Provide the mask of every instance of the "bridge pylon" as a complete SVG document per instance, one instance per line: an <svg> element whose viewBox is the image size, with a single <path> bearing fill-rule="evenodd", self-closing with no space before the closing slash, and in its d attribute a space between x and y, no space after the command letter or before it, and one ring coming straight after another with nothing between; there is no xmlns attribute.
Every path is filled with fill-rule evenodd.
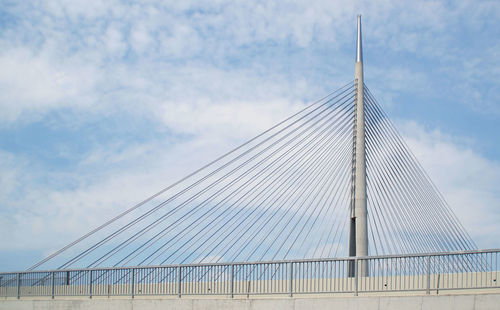
<svg viewBox="0 0 500 310"><path fill-rule="evenodd" d="M366 177L365 133L364 99L363 62L362 44L361 15L357 16L357 38L356 51L355 74L355 116L353 122L353 151L351 175L351 195L350 218L349 243L349 256L368 256L368 235L367 212ZM360 261L358 273L361 276L368 276L368 269L365 261ZM349 276L354 276L354 262L352 262L349 269Z"/></svg>

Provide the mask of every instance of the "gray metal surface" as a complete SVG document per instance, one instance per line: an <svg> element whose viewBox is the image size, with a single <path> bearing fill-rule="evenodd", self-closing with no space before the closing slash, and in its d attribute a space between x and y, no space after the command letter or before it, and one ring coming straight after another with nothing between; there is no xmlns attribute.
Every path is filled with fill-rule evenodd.
<svg viewBox="0 0 500 310"><path fill-rule="evenodd" d="M361 20L361 15L358 15L357 18L357 36L356 55L356 62L361 62L363 61L362 44L362 39Z"/></svg>

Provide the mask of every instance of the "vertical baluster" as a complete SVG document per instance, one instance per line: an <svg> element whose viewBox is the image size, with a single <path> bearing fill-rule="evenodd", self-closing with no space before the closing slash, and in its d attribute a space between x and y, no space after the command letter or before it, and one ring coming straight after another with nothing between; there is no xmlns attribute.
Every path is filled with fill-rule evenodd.
<svg viewBox="0 0 500 310"><path fill-rule="evenodd" d="M55 272L52 272L51 275L51 298L54 299L55 289Z"/></svg>
<svg viewBox="0 0 500 310"><path fill-rule="evenodd" d="M354 269L355 273L354 294L356 296L358 296L358 259L356 259L354 260L355 264Z"/></svg>
<svg viewBox="0 0 500 310"><path fill-rule="evenodd" d="M17 276L17 299L20 299L21 291L21 273L18 273Z"/></svg>
<svg viewBox="0 0 500 310"><path fill-rule="evenodd" d="M426 294L430 294L430 277L431 267L430 263L431 261L431 257L429 256L427 256L427 268L426 275L427 279L426 290Z"/></svg>
<svg viewBox="0 0 500 310"><path fill-rule="evenodd" d="M230 297L233 298L234 296L234 264L231 264L230 271Z"/></svg>
<svg viewBox="0 0 500 310"><path fill-rule="evenodd" d="M131 294L131 298L134 298L134 286L135 276L135 272L134 268L131 268Z"/></svg>
<svg viewBox="0 0 500 310"><path fill-rule="evenodd" d="M486 260L485 258L484 260L485 253L481 253L480 255L481 259L481 264L479 265L480 267L481 282L480 287L483 287L484 286L483 275L484 271L483 273L483 268L480 266L483 266L483 262L487 261Z"/></svg>
<svg viewBox="0 0 500 310"><path fill-rule="evenodd" d="M92 288L93 274L93 270L90 270L89 279L89 298L92 298Z"/></svg>
<svg viewBox="0 0 500 310"><path fill-rule="evenodd" d="M178 273L177 277L178 275L178 298L181 298L181 277L182 275L181 266L176 267L178 268L177 273Z"/></svg>

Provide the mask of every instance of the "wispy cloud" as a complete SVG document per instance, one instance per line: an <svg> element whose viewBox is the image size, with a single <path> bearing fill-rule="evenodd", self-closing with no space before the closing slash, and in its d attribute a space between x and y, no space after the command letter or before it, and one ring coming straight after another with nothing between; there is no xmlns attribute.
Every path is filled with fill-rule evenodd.
<svg viewBox="0 0 500 310"><path fill-rule="evenodd" d="M412 150L443 194L445 198L460 220L469 231L480 248L495 248L497 244L496 236L499 230L498 224L500 220L500 214L497 209L500 204L500 196L497 190L497 185L500 181L500 162L496 160L490 160L474 151L473 146L469 140L450 136L436 129L432 130L426 129L413 121L406 121L401 123L401 127L407 141Z"/></svg>
<svg viewBox="0 0 500 310"><path fill-rule="evenodd" d="M484 155L472 145L465 145L452 136L466 136L483 144L496 138L495 130L476 131L475 136L459 135L470 126L436 112L436 107L466 117L470 114L491 124L489 128L498 129L499 107L498 103L499 45L498 20L500 5L495 1L453 3L442 1L407 2L395 1L209 1L48 1L15 2L1 6L0 59L0 135L7 138L0 142L0 231L0 243L4 251L27 249L41 250L66 243L117 211L121 210L294 112L306 103L318 98L352 79L355 15L363 13L365 47L366 81L392 115L415 123L403 126L411 145L442 189L453 208L456 204L459 215L481 244L489 247L491 238L478 229L479 219L468 213L466 204L477 204L477 209L495 213L490 206L498 202L498 190L487 184L495 184L498 161ZM445 129L442 134L420 127L422 123ZM444 163L432 159L437 152L451 159ZM471 162L462 173L448 173L461 169L464 161ZM500 154L498 146L490 146L489 153ZM487 229L496 230L494 223L489 221Z"/></svg>

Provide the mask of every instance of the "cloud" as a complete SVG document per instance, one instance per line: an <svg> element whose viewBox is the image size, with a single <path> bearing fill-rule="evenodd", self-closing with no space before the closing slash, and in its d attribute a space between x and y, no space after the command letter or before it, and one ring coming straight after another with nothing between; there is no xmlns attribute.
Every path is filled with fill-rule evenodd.
<svg viewBox="0 0 500 310"><path fill-rule="evenodd" d="M497 244L496 236L500 233L498 225L500 218L498 207L500 203L500 197L496 187L500 180L500 162L486 158L474 151L468 140L450 136L436 129L430 130L413 121L398 121L399 125L409 146L444 196L447 201L462 223L480 248L495 248Z"/></svg>
<svg viewBox="0 0 500 310"><path fill-rule="evenodd" d="M454 7L437 1L407 4L394 1L374 4L362 1L279 2L265 1L250 4L229 1L168 3L161 5L155 2L133 3L110 2L102 3L82 1L69 4L63 1L46 1L39 4L19 4L5 8L9 14L27 20L22 23L11 23L2 38L4 48L0 56L3 64L9 69L0 80L0 87L6 90L1 106L7 111L1 118L9 124L26 116L36 115L35 120L57 108L81 109L92 110L104 104L103 96L117 90L127 89L138 96L147 97L152 103L145 112L156 116L155 106L161 101L166 92L158 92L158 87L166 87L191 68L199 71L180 80L184 86L201 88L195 75L204 73L214 80L213 73L219 70L234 72L232 78L246 79L244 74L261 71L257 78L275 74L287 84L297 84L297 78L278 67L264 68L256 63L255 55L245 55L250 51L258 52L267 46L289 44L305 56L303 49L328 44L337 49L353 38L353 16L363 7L367 8L365 41L370 49L389 49L396 53L403 51L420 57L439 58L445 61L443 71L457 63L457 56L445 51L458 39L455 27L465 21L470 21L471 12L477 27L483 27L498 7L490 3L474 4L468 2ZM431 83L420 70L400 67L375 67L377 78L389 77L389 84L406 91L410 86L425 92L431 91L426 87L420 88L420 83L427 85ZM451 73L469 83L478 79L474 76L486 71L495 72L481 60L481 65L471 65ZM496 96L484 95L478 101L475 90L463 89L470 102L490 102ZM213 97L219 90L204 89L203 96ZM231 65L233 60L249 70L240 70ZM250 61L239 59L240 55L251 56ZM492 47L487 53L497 59L493 54L496 49ZM280 61L278 55L272 57L271 63ZM128 79L142 84L133 87ZM208 70L200 72L200 62ZM110 104L105 104L105 110L114 109ZM264 87L268 81L264 81L255 86ZM313 87L315 81L308 81L307 87ZM441 40L437 43L431 42L437 37ZM220 78L221 83L232 82Z"/></svg>
<svg viewBox="0 0 500 310"><path fill-rule="evenodd" d="M75 170L67 173L54 172L50 173L14 156L4 151L0 157L0 166L4 172L0 181L2 185L1 199L2 205L1 245L3 251L30 250L44 250L61 246L76 238L114 215L176 180L220 154L223 148L229 148L228 138L221 138L209 142L205 139L197 138L169 145L159 140L141 144L116 145L112 148L104 147L85 154ZM500 215L496 209L500 201L495 186L499 180L500 164L474 152L466 140L454 138L436 130L428 130L413 121L400 120L398 123L410 147L433 179L464 226L481 248L491 248L495 245ZM72 184L69 188L60 184ZM49 184L42 181L49 178Z"/></svg>
<svg viewBox="0 0 500 310"><path fill-rule="evenodd" d="M416 2L384 1L257 1L252 3L229 1L175 1L160 3L153 1L48 1L17 2L2 7L2 24L0 60L0 131L15 135L32 124L43 124L53 130L52 135L67 134L80 148L57 145L65 154L49 150L56 160L67 159L68 165L49 165L34 152L0 142L0 191L2 239L0 243L4 250L45 249L64 244L117 212L179 178L188 172L296 111L306 103L318 98L351 79L355 17L360 11L363 15L367 77L387 102L421 96L423 101L443 97L444 90L449 90L443 103L465 113L498 114L498 42L495 28L500 6L495 1L464 1L454 4L437 1ZM426 119L416 119L414 123L402 121L402 127L412 147L480 246L493 247L496 215L492 206L498 205L498 162L486 158L462 140L420 126ZM50 148L42 139L33 138L22 141L37 150ZM107 124L94 131L87 131L97 124ZM406 120L414 116L399 115ZM494 214L485 220L483 214Z"/></svg>
<svg viewBox="0 0 500 310"><path fill-rule="evenodd" d="M57 65L49 63L41 56L34 55L28 50L21 48L5 52L0 55L0 64L4 69L0 75L0 83L2 91L0 93L0 105L3 111L2 116L3 121L8 123L16 121L27 109L33 114L53 110L67 104L67 102L62 102L63 99L74 98L75 95L85 93L93 83L93 73L83 68L73 68L70 72L68 67L64 68L57 68ZM78 102L73 101L72 104L76 105Z"/></svg>
<svg viewBox="0 0 500 310"><path fill-rule="evenodd" d="M0 180L2 187L0 199L1 203L2 223L0 230L2 231L1 250L32 249L38 250L61 246L76 238L111 217L179 179L193 166L200 166L207 161L204 156L214 156L219 151L210 151L214 145L200 145L200 141L189 141L171 146L160 141L155 141L147 144L120 146L110 149L96 149L85 155L75 168L68 172L55 171L51 172L35 166L7 152L2 152L0 158L0 166L4 172Z"/></svg>

